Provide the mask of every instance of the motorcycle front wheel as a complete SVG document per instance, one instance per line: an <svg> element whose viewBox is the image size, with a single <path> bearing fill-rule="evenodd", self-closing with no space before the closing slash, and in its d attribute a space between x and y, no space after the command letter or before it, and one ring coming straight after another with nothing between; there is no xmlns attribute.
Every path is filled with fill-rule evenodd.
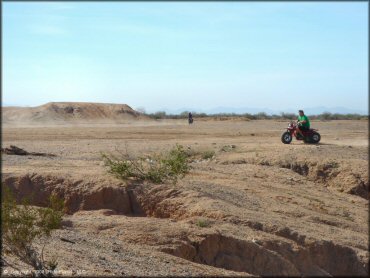
<svg viewBox="0 0 370 278"><path fill-rule="evenodd" d="M290 144L292 140L292 134L291 136L290 132L286 131L288 132L284 132L281 137L281 141L285 144Z"/></svg>

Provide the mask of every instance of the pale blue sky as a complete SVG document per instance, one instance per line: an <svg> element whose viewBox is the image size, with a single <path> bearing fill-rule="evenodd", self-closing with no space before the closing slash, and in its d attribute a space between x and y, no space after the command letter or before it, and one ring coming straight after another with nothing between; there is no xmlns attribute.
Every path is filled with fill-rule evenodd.
<svg viewBox="0 0 370 278"><path fill-rule="evenodd" d="M164 109L196 108L209 109L216 107L263 107L282 111L287 108L324 106L329 107L340 106L367 111L368 95L368 2L334 2L330 3L300 2L259 3L249 2L175 2L171 3L159 2L114 2L44 3L4 2L3 7L3 104L33 106L52 101L76 101L126 103L135 108L144 107L149 111Z"/></svg>

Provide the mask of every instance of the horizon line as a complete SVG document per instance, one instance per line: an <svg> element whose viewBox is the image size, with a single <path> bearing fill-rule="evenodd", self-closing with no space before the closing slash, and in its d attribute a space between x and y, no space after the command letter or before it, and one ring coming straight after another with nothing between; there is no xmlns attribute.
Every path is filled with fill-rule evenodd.
<svg viewBox="0 0 370 278"><path fill-rule="evenodd" d="M279 112L275 109L264 107L265 108L251 107L215 107L204 109L209 111L208 112L198 108L183 108L173 109L177 112L167 108L162 108L154 110L139 106L134 108L130 105L125 103L105 102L97 102L75 101L51 101L43 104L32 106L18 105L3 103L1 103L1 107L22 108L34 108L54 103L56 104L61 103L66 104L70 103L73 104L77 104L81 103L86 104L119 105L125 105L131 107L134 111L145 110L144 114L149 114L164 113L167 115L179 115L185 112L189 112L197 114L205 114L208 116L223 114L226 115L242 115L246 114L255 115L262 113L269 115L294 114L293 109L289 108L282 109ZM314 113L309 112L306 114L310 115L318 115L326 113L342 115L350 114L354 114L363 116L369 115L368 111L346 107L339 106L335 107L318 106L316 107L308 107L302 110L310 110L319 109L323 111ZM209 110L222 109L222 108L226 110L229 109L251 109L255 110L262 109L254 112L249 112L247 111L243 112L237 111L233 112L227 111L210 112ZM329 112L333 109L346 109L356 111L354 112ZM296 109L298 113L299 109ZM145 111L149 110L153 112Z"/></svg>

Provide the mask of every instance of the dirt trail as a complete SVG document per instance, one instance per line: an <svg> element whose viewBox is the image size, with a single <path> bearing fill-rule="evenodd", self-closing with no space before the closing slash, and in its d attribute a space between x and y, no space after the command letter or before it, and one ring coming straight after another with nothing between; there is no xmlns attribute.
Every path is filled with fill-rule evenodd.
<svg viewBox="0 0 370 278"><path fill-rule="evenodd" d="M48 195L55 193L66 200L65 227L54 235L46 256L57 250L61 255L61 268L76 269L81 265L86 265L86 274L93 275L103 274L126 275L252 275L256 276L275 275L281 276L310 275L319 276L342 275L356 275L365 276L368 272L368 203L367 144L347 145L342 142L363 142L367 137L366 122L353 121L320 122L314 123L322 132L322 144L316 146L295 142L287 147L279 142L285 123L269 121L204 122L189 126L178 121L170 122L159 122L157 126L149 125L145 128L133 126L62 127L32 129L4 127L3 147L14 144L29 151L55 153L56 157L32 157L3 155L3 182L21 197L30 193L34 194L33 205L45 206ZM167 149L176 142L194 150L215 150L214 159L198 159L191 162L192 171L176 185L131 182L127 183L117 180L106 173L101 161L100 151L110 152L127 147L132 154L156 152ZM59 238L67 238L75 243L64 242ZM150 260L151 268L146 265L145 260ZM136 259L139 253L142 259Z"/></svg>

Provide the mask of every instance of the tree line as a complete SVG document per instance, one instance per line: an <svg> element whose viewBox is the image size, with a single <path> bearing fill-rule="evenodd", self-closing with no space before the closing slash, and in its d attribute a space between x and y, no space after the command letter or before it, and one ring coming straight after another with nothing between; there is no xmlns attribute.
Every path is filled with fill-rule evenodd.
<svg viewBox="0 0 370 278"><path fill-rule="evenodd" d="M246 118L252 120L274 119L279 120L279 119L290 120L297 120L297 114L291 113L286 113L274 114L270 115L264 112L254 113L256 114L246 113L239 114L237 113L223 113L211 114L192 112L193 118L209 118L213 117L228 118L237 117L242 118ZM359 120L368 119L368 115L364 115L353 113L349 113L345 114L337 113L324 112L316 115L308 115L309 118L313 120ZM188 117L189 111L185 111L181 113L177 114L168 114L164 111L160 111L153 113L145 113L144 111L140 111L144 114L153 119L187 119Z"/></svg>

